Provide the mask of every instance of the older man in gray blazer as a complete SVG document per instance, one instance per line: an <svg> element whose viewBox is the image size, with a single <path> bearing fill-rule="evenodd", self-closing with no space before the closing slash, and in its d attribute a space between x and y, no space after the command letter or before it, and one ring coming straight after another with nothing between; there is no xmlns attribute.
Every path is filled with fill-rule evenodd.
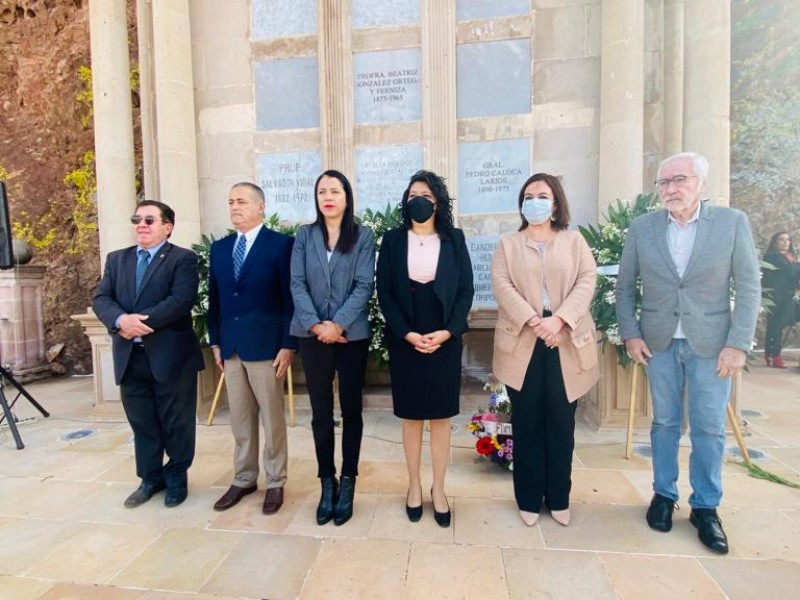
<svg viewBox="0 0 800 600"><path fill-rule="evenodd" d="M669 157L660 164L656 186L665 209L642 216L632 221L624 246L616 289L617 313L621 334L631 359L646 367L653 403L653 420L651 432L655 492L646 516L650 528L665 532L671 530L673 509L678 499L678 450L686 389L692 450L690 460L690 521L698 530L700 540L713 551L723 554L729 552L727 538L716 510L722 495L721 473L725 441L725 418L730 389L730 378L742 370L754 333L760 298L759 265L747 218L738 210L710 205L701 201L709 163L700 154L688 152ZM642 302L639 316L635 304L637 281L641 277ZM736 298L731 304L731 290Z"/></svg>

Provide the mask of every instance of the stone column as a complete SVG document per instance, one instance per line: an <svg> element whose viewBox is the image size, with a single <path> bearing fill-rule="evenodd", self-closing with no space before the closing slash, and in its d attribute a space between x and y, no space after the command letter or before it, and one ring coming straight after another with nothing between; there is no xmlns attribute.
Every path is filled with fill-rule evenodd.
<svg viewBox="0 0 800 600"><path fill-rule="evenodd" d="M158 199L170 205L176 212L177 226L170 241L187 248L201 239L200 210L195 119L194 90L189 0L155 0L152 11L154 80L157 135L158 169Z"/></svg>
<svg viewBox="0 0 800 600"><path fill-rule="evenodd" d="M608 205L618 199L630 200L643 190L644 145L643 136L644 108L644 20L643 3L639 0L605 0L602 4L601 37L601 94L599 156L599 214L605 213Z"/></svg>
<svg viewBox="0 0 800 600"><path fill-rule="evenodd" d="M684 87L684 0L665 0L664 11L663 104L664 123L663 158L683 151L683 109Z"/></svg>
<svg viewBox="0 0 800 600"><path fill-rule="evenodd" d="M93 75L93 104L97 182L98 219L101 263L108 252L132 244L133 240L132 230L128 219L135 209L136 202L132 107L129 75L130 69L125 0L92 0L89 6L91 45L91 64Z"/></svg>
<svg viewBox="0 0 800 600"><path fill-rule="evenodd" d="M354 141L354 97L353 68L350 17L350 1L340 2L320 2L318 10L318 24L319 87L321 91L321 124L323 165L324 169L333 168L342 172L350 178L355 178Z"/></svg>
<svg viewBox="0 0 800 600"><path fill-rule="evenodd" d="M144 196L148 199L158 199L158 155L156 135L156 117L154 109L155 100L153 86L153 55L152 6L152 0L137 0L137 23L139 78L140 115L142 146Z"/></svg>
<svg viewBox="0 0 800 600"><path fill-rule="evenodd" d="M685 78L683 127L684 133L683 148L701 153L708 159L710 166L709 178L706 184L706 195L719 205L729 205L730 147L730 3L726 0L705 0L701 2L685 2L684 66Z"/></svg>
<svg viewBox="0 0 800 600"><path fill-rule="evenodd" d="M425 167L446 178L448 189L453 197L458 198L456 85L456 0L421 0L422 27L423 123L423 139L425 143Z"/></svg>

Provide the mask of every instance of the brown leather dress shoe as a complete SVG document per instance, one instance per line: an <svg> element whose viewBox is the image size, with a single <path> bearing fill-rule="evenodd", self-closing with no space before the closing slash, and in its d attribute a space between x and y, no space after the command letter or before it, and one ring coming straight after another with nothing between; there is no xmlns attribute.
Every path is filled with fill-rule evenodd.
<svg viewBox="0 0 800 600"><path fill-rule="evenodd" d="M235 506L243 497L256 491L258 486L254 484L254 485L244 488L238 486L232 485L229 488L225 493L214 505L214 510L223 511Z"/></svg>
<svg viewBox="0 0 800 600"><path fill-rule="evenodd" d="M263 514L276 514L282 505L284 498L284 492L282 487L276 488L268 488L266 492L265 498L262 510Z"/></svg>

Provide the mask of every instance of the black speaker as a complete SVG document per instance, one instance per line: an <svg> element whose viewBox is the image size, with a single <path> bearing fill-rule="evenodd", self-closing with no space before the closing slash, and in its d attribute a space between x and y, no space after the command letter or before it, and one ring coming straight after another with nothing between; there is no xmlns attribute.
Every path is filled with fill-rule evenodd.
<svg viewBox="0 0 800 600"><path fill-rule="evenodd" d="M5 183L0 180L0 269L11 269L14 265L10 218L9 214Z"/></svg>

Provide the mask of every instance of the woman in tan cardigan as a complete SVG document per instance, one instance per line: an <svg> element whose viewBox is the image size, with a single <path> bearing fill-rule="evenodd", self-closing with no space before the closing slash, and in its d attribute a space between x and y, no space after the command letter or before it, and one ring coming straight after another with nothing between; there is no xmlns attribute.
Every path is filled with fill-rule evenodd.
<svg viewBox="0 0 800 600"><path fill-rule="evenodd" d="M566 526L570 521L569 503L576 403L599 379L598 352L590 307L596 283L596 265L588 245L578 232L568 230L570 215L567 200L559 178L540 172L526 180L518 196L522 224L519 231L501 239L494 254L492 269L493 291L498 304L498 320L495 331L493 370L498 379L506 384L512 404L512 426L514 438L514 487L521 518L529 527L537 523L543 500L556 521Z"/></svg>

